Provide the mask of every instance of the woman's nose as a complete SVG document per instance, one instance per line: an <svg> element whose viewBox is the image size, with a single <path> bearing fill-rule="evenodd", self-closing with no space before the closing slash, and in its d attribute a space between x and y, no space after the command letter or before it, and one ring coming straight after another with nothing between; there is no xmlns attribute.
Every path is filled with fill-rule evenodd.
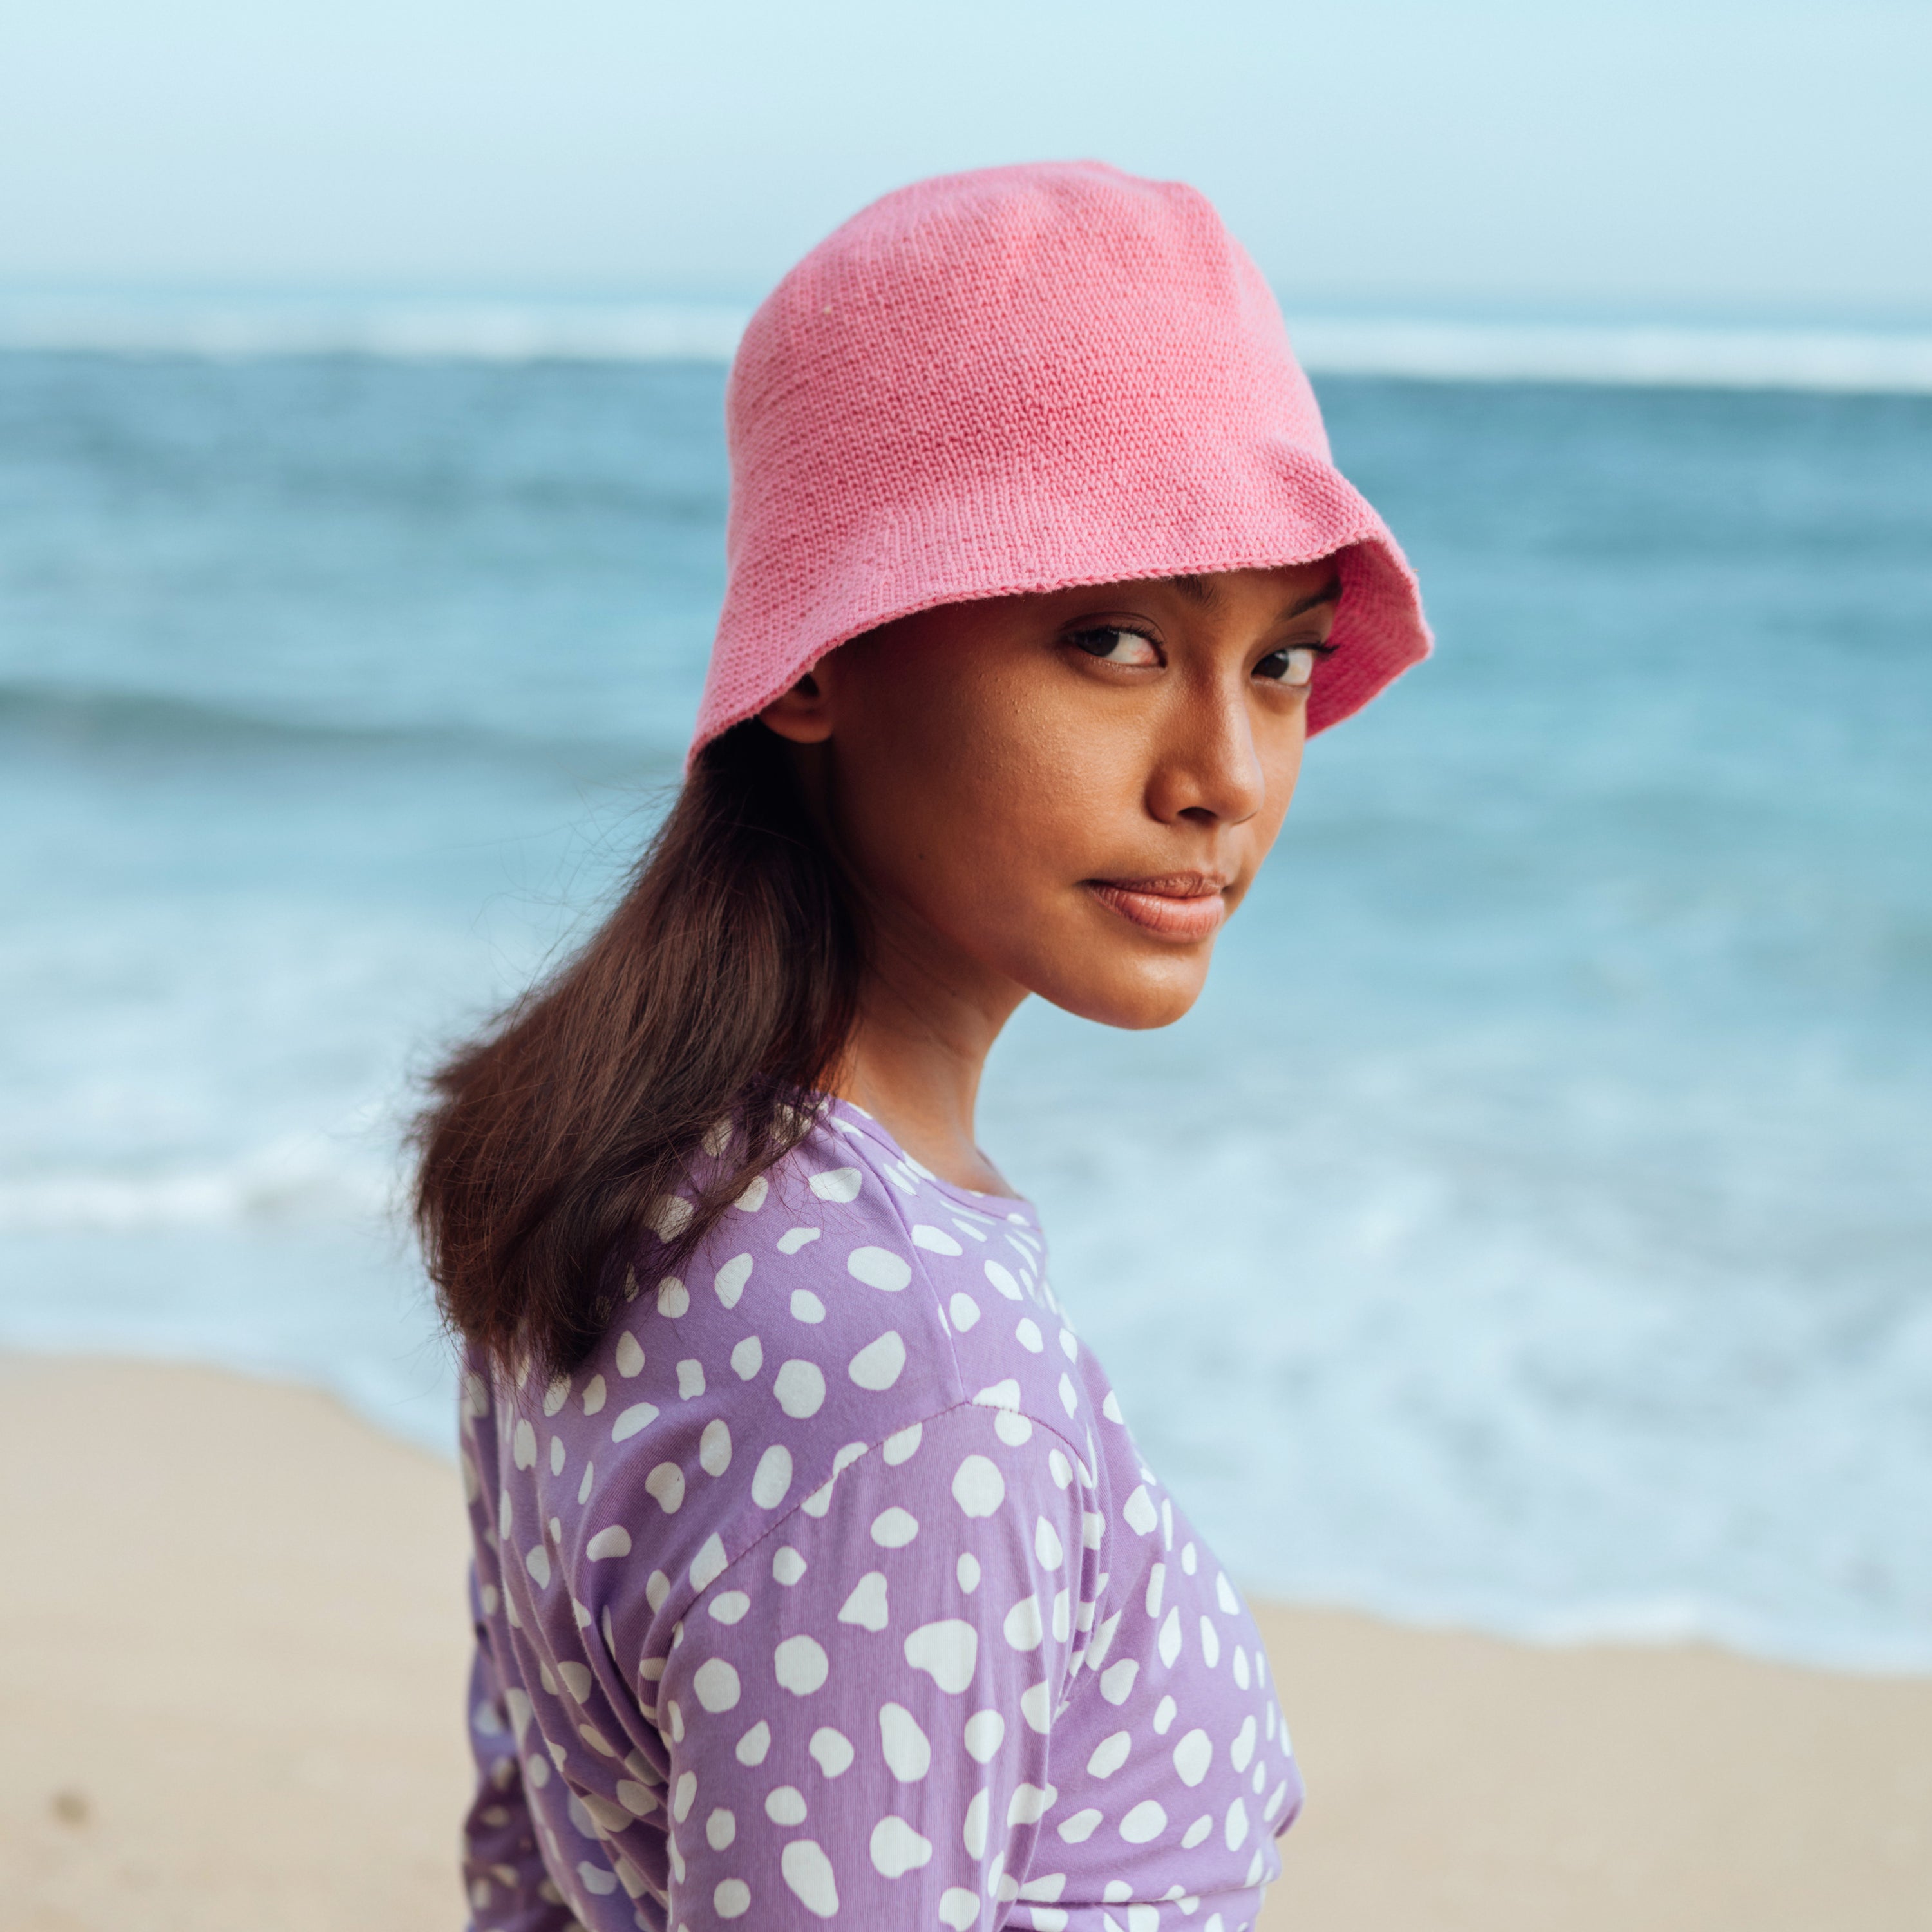
<svg viewBox="0 0 1932 1932"><path fill-rule="evenodd" d="M1216 690L1192 693L1173 720L1150 785L1149 806L1163 824L1188 818L1202 824L1240 824L1259 812L1267 797L1267 776L1246 692Z"/></svg>

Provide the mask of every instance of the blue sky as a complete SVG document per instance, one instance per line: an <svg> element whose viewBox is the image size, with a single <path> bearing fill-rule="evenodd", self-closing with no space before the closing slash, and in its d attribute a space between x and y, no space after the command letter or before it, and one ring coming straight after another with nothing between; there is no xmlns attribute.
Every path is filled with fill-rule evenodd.
<svg viewBox="0 0 1932 1932"><path fill-rule="evenodd" d="M674 9L634 0L14 0L0 20L0 282L755 296L810 242L871 196L918 174L1013 159L1084 154L1194 182L1213 196L1292 305L1557 312L1932 320L1932 4L1679 0L1532 6L1512 0L1334 0L1330 5L986 0L971 6L716 0Z"/></svg>

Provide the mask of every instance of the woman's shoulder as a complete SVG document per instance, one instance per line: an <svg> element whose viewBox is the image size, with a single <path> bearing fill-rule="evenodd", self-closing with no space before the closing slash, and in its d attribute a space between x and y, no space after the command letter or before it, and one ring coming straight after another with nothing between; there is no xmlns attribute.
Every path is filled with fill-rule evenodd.
<svg viewBox="0 0 1932 1932"><path fill-rule="evenodd" d="M642 1249L626 1282L626 1298L681 1321L697 1310L745 1309L785 1333L824 1328L825 1339L868 1326L883 1312L922 1305L937 1309L941 1332L954 1333L946 1306L968 1276L980 1294L990 1288L1016 1300L1031 1293L1043 1271L1043 1243L1027 1203L951 1186L904 1154L877 1123L849 1102L825 1101L798 1147L744 1190L676 1276L664 1276L650 1265L650 1247Z"/></svg>
<svg viewBox="0 0 1932 1932"><path fill-rule="evenodd" d="M1024 1203L951 1187L922 1168L855 1107L827 1103L798 1148L748 1186L676 1274L652 1266L660 1243L641 1242L624 1277L624 1295L596 1350L570 1375L511 1396L518 1419L496 1451L508 1493L543 1526L578 1602L592 1604L644 1558L653 1596L683 1595L797 1509L822 1510L835 1478L869 1448L963 1403L1033 1415L1065 1436L1079 1462L1093 1469L1102 1396L1047 1282L1039 1228Z"/></svg>
<svg viewBox="0 0 1932 1932"><path fill-rule="evenodd" d="M675 1274L656 1268L647 1239L626 1276L624 1301L598 1354L609 1372L688 1403L715 1391L757 1410L762 1403L790 1437L870 1427L881 1432L893 1415L929 1412L960 1398L959 1378L922 1240L932 1238L906 1210L905 1183L917 1180L886 1143L844 1130L844 1116L826 1108L797 1148L748 1186Z"/></svg>
<svg viewBox="0 0 1932 1932"><path fill-rule="evenodd" d="M859 1451L970 1396L958 1363L904 1184L923 1184L884 1143L842 1130L826 1110L792 1153L750 1185L674 1274L652 1264L662 1247L646 1236L625 1272L623 1297L596 1349L573 1373L548 1385L523 1454L577 1476L560 1517L581 1515L576 1532L559 1521L565 1555L580 1549L589 1561L648 1542L670 1577L695 1560L700 1572L714 1559L704 1552L715 1532L727 1549L800 1504Z"/></svg>

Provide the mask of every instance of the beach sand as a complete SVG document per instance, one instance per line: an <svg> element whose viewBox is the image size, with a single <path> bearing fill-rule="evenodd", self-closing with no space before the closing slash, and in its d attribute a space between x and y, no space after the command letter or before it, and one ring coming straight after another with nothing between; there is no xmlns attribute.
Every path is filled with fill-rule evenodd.
<svg viewBox="0 0 1932 1932"><path fill-rule="evenodd" d="M0 1545L0 1932L428 1932L461 1923L452 1850L467 1776L460 1721L467 1636L461 1588L466 1538L452 1469L373 1432L324 1396L196 1367L0 1358L0 1454L8 1483ZM1312 1794L1262 1923L1267 1932L1545 1932L1906 1930L1932 1926L1932 1682L1832 1676L1689 1648L1537 1649L1461 1634L1401 1630L1350 1614L1263 1606L1261 1619Z"/></svg>

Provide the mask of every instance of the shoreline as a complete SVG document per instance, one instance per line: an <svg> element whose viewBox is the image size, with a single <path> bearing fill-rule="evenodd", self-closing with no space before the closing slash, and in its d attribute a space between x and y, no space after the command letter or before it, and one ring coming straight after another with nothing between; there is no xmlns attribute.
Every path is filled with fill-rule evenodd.
<svg viewBox="0 0 1932 1932"><path fill-rule="evenodd" d="M454 1467L363 1422L326 1394L205 1367L101 1358L0 1354L0 1447L12 1472L0 1581L0 1932L305 1932L353 1924L362 1932L460 1924L454 1846L469 1774L460 1720L468 1638L462 1586L468 1544ZM1451 1630L1400 1628L1345 1610L1256 1603L1310 1794L1261 1928L1522 1932L1858 1926L1863 1932L1922 1927L1932 1886L1932 1681L1768 1664L1698 1644L1534 1646Z"/></svg>

